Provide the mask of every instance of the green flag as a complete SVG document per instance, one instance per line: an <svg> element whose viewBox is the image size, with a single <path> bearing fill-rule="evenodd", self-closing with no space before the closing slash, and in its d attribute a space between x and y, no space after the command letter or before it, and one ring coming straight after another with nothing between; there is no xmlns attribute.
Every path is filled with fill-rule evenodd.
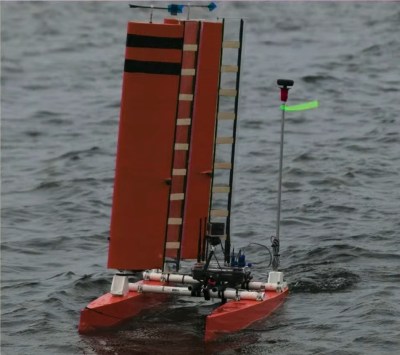
<svg viewBox="0 0 400 355"><path fill-rule="evenodd" d="M281 110L288 111L299 111L311 109L319 107L319 103L316 99L315 101L313 101L296 105L288 106L282 105L280 106Z"/></svg>

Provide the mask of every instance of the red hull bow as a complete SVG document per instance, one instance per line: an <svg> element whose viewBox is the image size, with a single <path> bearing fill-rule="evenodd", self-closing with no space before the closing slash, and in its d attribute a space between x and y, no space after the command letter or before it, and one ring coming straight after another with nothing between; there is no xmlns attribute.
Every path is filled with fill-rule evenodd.
<svg viewBox="0 0 400 355"><path fill-rule="evenodd" d="M130 291L126 296L115 296L110 293L108 293L91 302L88 306L81 310L79 326L78 329L79 333L84 334L90 333L115 327L137 315L142 311L151 308L156 305L164 302L168 296L159 294L155 294L151 295ZM153 284L152 282L148 282L149 284Z"/></svg>
<svg viewBox="0 0 400 355"><path fill-rule="evenodd" d="M266 291L264 300L262 301L243 300L237 301L229 301L215 309L206 319L205 338L206 341L211 341L216 339L220 335L224 333L230 333L244 329L251 325L253 323L266 317L281 305L288 294L288 288L284 292L280 293L273 291Z"/></svg>

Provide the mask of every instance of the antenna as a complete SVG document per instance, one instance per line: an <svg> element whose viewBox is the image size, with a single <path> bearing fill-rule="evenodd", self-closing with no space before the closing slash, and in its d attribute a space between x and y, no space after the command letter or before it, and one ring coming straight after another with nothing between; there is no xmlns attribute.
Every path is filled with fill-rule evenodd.
<svg viewBox="0 0 400 355"><path fill-rule="evenodd" d="M152 5L145 5L129 4L130 9L131 8L135 8L150 9L150 23L152 23L153 15L153 11L154 9L159 10L166 10L172 15L177 15L183 13L183 8L188 7L187 20L189 20L190 12L190 8L196 7L197 8L208 8L209 11L213 11L218 6L213 2L211 2L207 5L192 5L188 3L187 5L181 4L170 4L165 7L156 6Z"/></svg>
<svg viewBox="0 0 400 355"><path fill-rule="evenodd" d="M278 79L277 82L278 86L280 86L280 91L282 104L281 106L282 110L281 127L280 152L279 163L278 193L277 214L276 232L276 236L271 238L272 240L273 257L272 264L273 270L277 270L279 266L279 249L280 227L281 204L282 186L283 155L284 135L285 109L286 103L288 97L288 92L290 88L294 85L294 81L285 79Z"/></svg>

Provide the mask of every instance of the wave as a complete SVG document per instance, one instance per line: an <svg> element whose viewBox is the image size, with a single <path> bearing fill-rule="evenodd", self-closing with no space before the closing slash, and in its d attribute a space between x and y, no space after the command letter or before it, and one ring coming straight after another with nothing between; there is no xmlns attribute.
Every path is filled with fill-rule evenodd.
<svg viewBox="0 0 400 355"><path fill-rule="evenodd" d="M356 274L348 270L342 269L333 269L323 272L319 272L300 278L289 283L289 288L291 292L296 293L319 293L343 291L353 287L360 281L360 277Z"/></svg>

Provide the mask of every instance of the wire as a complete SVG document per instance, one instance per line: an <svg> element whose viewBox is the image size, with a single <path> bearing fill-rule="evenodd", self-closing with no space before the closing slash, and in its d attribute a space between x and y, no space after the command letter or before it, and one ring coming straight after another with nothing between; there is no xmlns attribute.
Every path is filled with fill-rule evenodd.
<svg viewBox="0 0 400 355"><path fill-rule="evenodd" d="M265 245L258 243L253 242L247 245L247 246L242 249L244 249L252 245L256 245L260 246L264 248L268 251L269 255L269 262L267 266L268 267L270 267L273 261L273 256L271 250ZM262 262L254 262L251 264L255 265L259 265L263 263L265 261L260 261Z"/></svg>

